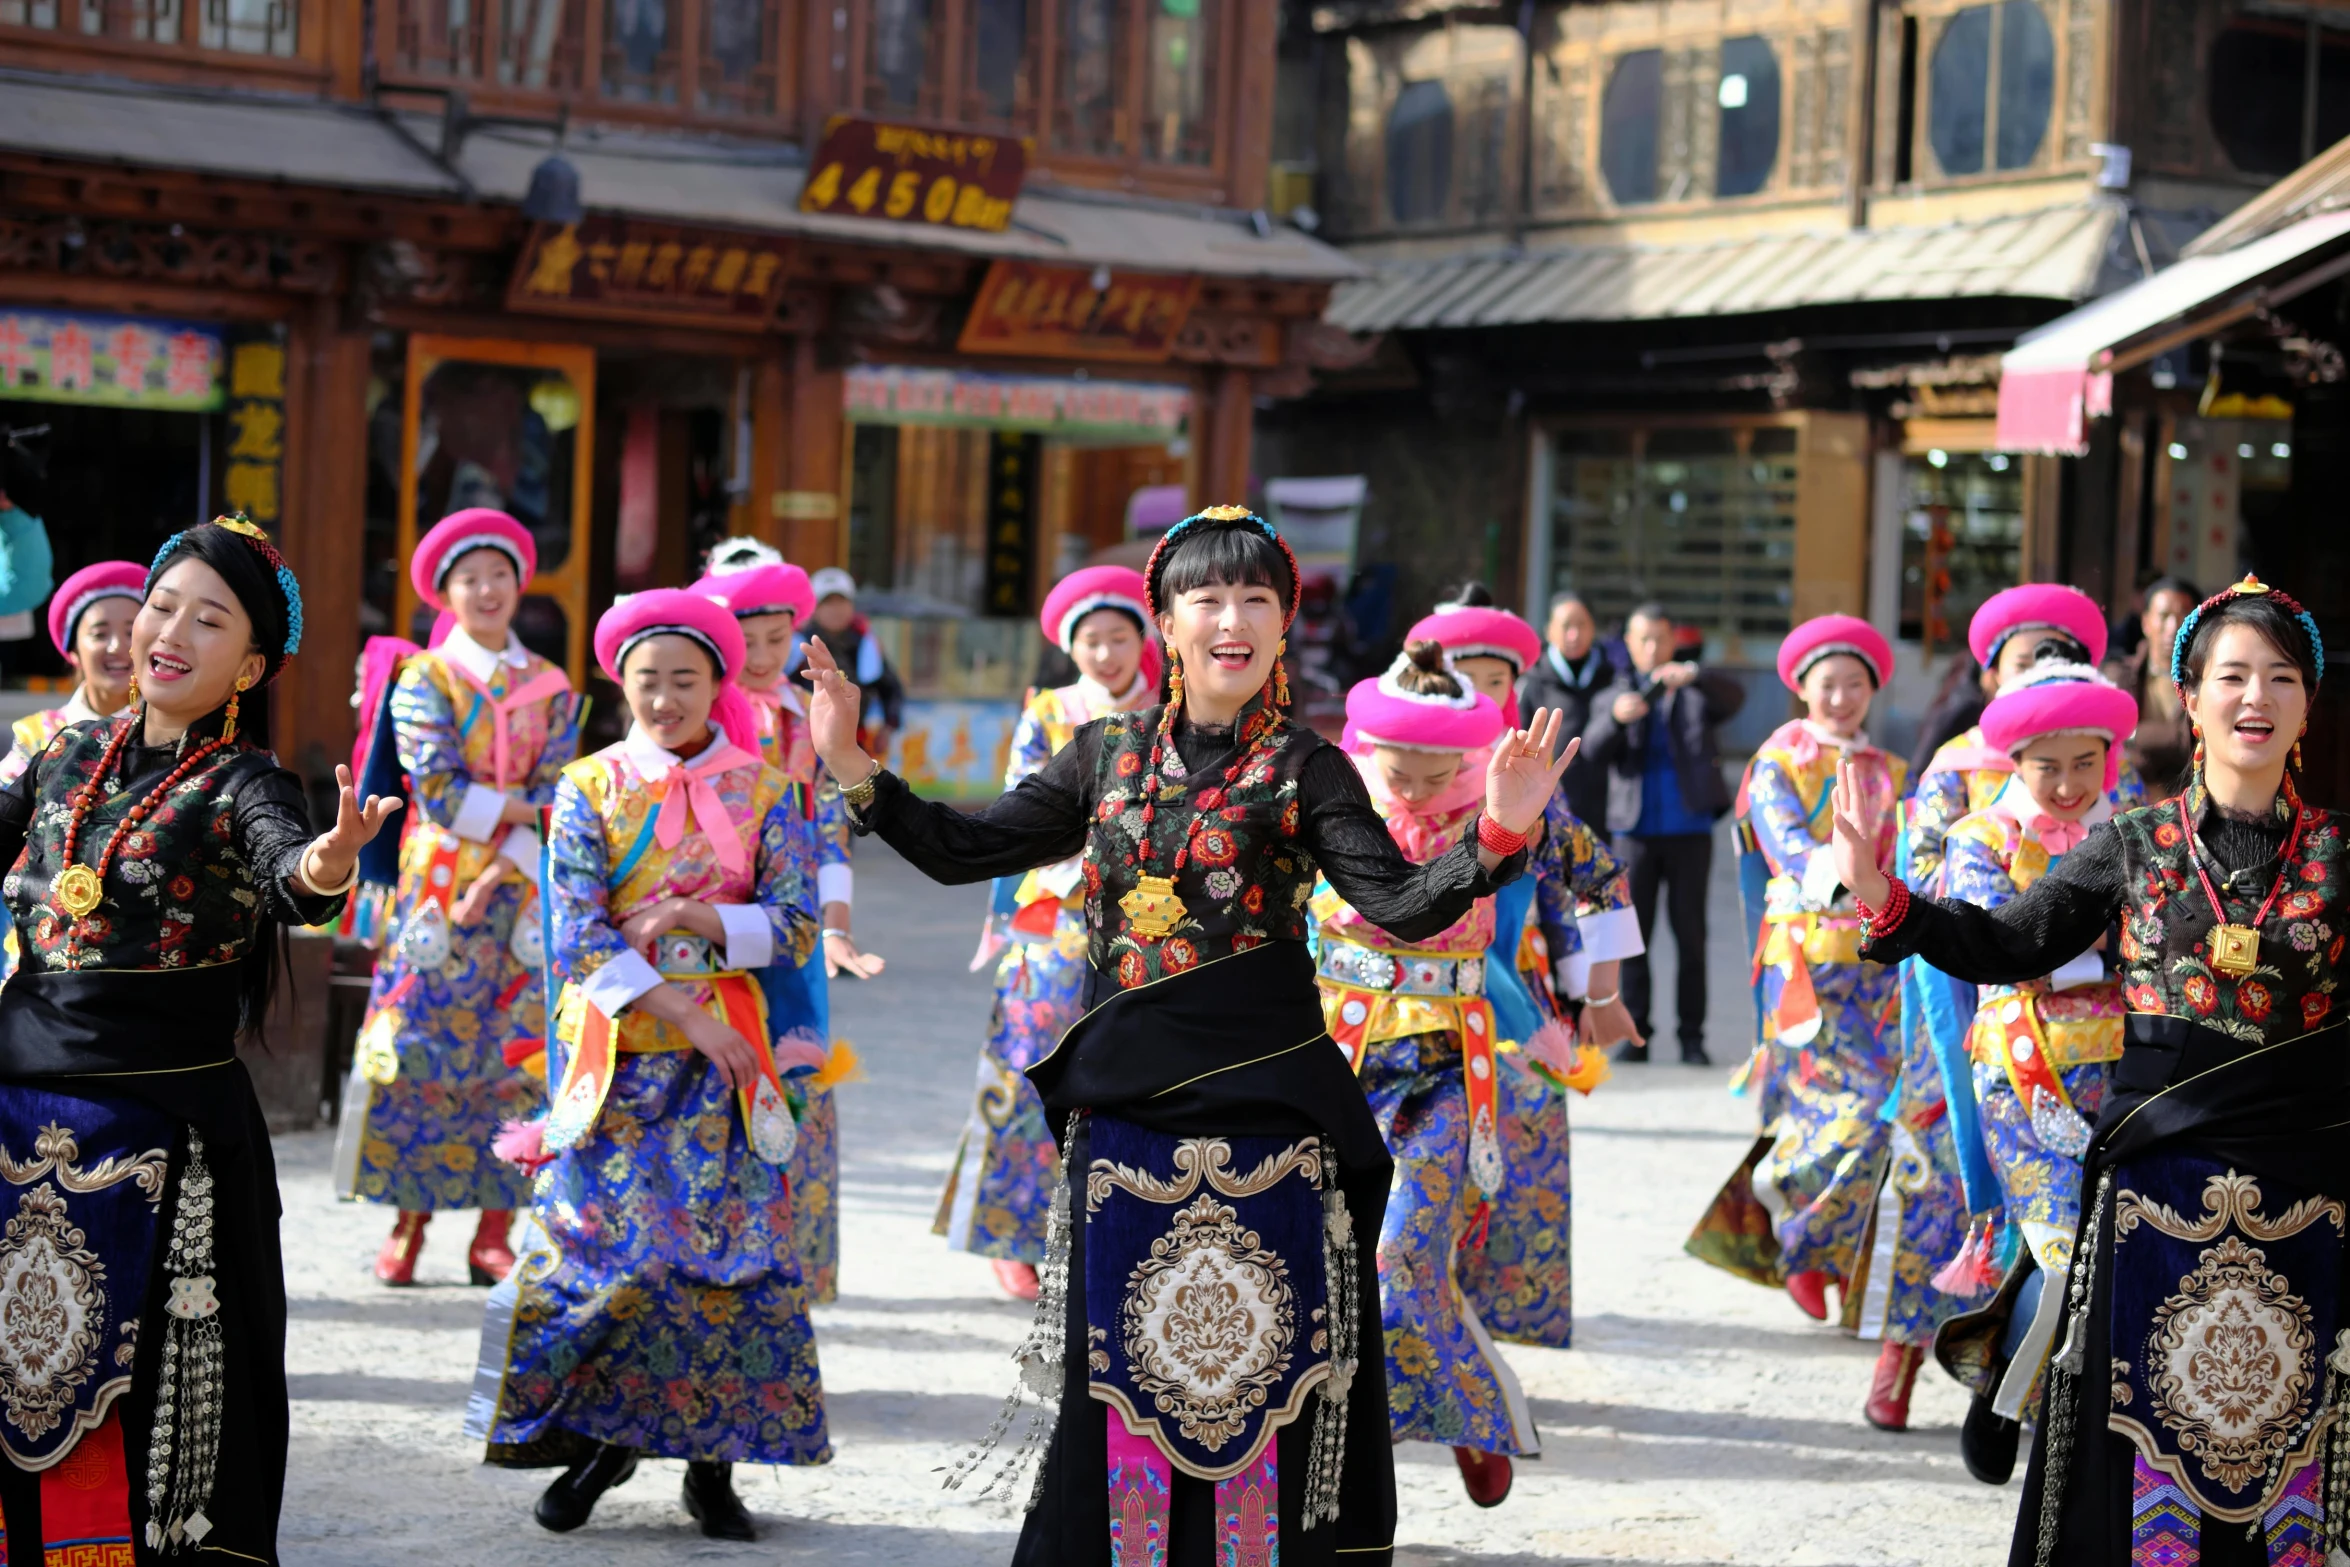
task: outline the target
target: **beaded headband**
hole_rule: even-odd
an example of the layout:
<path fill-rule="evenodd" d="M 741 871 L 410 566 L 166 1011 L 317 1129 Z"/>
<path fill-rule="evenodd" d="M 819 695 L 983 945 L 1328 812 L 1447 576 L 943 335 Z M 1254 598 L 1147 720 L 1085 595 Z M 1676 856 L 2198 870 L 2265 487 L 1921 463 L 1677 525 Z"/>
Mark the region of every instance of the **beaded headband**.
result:
<path fill-rule="evenodd" d="M 2175 688 L 2185 692 L 2183 661 L 2198 624 L 2205 612 L 2229 600 L 2241 597 L 2265 596 L 2285 609 L 2297 619 L 2309 640 L 2314 659 L 2317 683 L 2322 683 L 2326 660 L 2324 640 L 2313 617 L 2297 600 L 2282 590 L 2271 588 L 2249 572 L 2240 581 L 2206 599 L 2184 618 L 2174 639 L 2170 663 L 2170 675 Z"/>
<path fill-rule="evenodd" d="M 304 627 L 301 591 L 295 575 L 263 530 L 241 511 L 198 526 L 215 527 L 237 535 L 253 548 L 273 570 L 286 607 L 287 635 L 279 659 L 290 658 L 298 652 Z M 198 530 L 190 529 L 174 533 L 166 539 L 155 555 L 149 569 L 149 588 L 151 592 L 155 574 L 188 534 Z"/>
<path fill-rule="evenodd" d="M 1291 597 L 1282 621 L 1285 629 L 1293 622 L 1302 598 L 1302 579 L 1294 553 L 1272 524 L 1243 505 L 1220 505 L 1203 509 L 1168 528 L 1152 551 L 1144 571 L 1150 611 L 1154 616 L 1165 608 L 1159 597 L 1159 577 L 1170 546 L 1194 527 L 1245 524 L 1257 529 L 1280 550 L 1292 577 Z"/>

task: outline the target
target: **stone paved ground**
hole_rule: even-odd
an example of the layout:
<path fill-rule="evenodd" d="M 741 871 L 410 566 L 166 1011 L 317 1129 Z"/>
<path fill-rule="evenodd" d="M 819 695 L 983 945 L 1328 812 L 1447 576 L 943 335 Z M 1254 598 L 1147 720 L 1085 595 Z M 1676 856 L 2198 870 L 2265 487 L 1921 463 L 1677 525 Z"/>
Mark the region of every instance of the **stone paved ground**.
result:
<path fill-rule="evenodd" d="M 416 1290 L 381 1290 L 365 1272 L 388 1216 L 331 1200 L 323 1132 L 281 1141 L 292 1314 L 288 1347 L 294 1434 L 282 1547 L 290 1567 L 798 1561 L 924 1567 L 1004 1562 L 1013 1536 L 1009 1520 L 939 1492 L 935 1473 L 992 1419 L 1027 1311 L 997 1296 L 985 1263 L 949 1252 L 928 1232 L 936 1192 L 965 1109 L 987 986 L 966 971 L 983 890 L 934 889 L 877 845 L 860 853 L 860 926 L 893 963 L 884 982 L 836 992 L 839 1027 L 864 1050 L 868 1079 L 844 1089 L 846 1247 L 843 1300 L 816 1315 L 837 1459 L 825 1469 L 743 1471 L 740 1482 L 766 1536 L 754 1547 L 703 1541 L 676 1504 L 680 1464 L 650 1463 L 578 1535 L 547 1536 L 527 1516 L 544 1475 L 485 1469 L 459 1435 L 484 1295 L 463 1285 L 464 1215 L 437 1223 Z M 1968 1480 L 1954 1451 L 1962 1394 L 1932 1372 L 1919 1388 L 1911 1434 L 1879 1435 L 1858 1418 L 1873 1351 L 1807 1322 L 1784 1299 L 1695 1263 L 1679 1250 L 1683 1234 L 1751 1136 L 1751 1110 L 1723 1092 L 1728 1071 L 1629 1067 L 1575 1110 L 1579 1344 L 1571 1351 L 1510 1349 L 1547 1441 L 1504 1507 L 1483 1513 L 1466 1504 L 1447 1452 L 1418 1444 L 1399 1451 L 1400 1563 L 1424 1567 L 1587 1561 L 1660 1564 L 1988 1564 L 2003 1560 L 2016 1487 L 1995 1491 Z M 1711 1029 L 1725 1064 L 1747 1025 L 1738 963 L 1717 951 Z M 1716 930 L 1730 928 L 1727 868 L 1716 875 Z"/>

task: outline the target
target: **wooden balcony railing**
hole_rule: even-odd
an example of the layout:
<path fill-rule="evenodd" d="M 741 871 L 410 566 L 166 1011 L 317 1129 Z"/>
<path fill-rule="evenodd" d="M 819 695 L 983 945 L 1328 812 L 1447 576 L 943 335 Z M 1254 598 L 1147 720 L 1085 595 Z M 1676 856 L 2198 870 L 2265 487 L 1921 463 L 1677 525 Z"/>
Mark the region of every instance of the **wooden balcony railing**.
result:
<path fill-rule="evenodd" d="M 15 42 L 136 54 L 194 56 L 204 53 L 274 62 L 300 62 L 309 32 L 302 13 L 319 0 L 0 0 L 0 45 Z"/>

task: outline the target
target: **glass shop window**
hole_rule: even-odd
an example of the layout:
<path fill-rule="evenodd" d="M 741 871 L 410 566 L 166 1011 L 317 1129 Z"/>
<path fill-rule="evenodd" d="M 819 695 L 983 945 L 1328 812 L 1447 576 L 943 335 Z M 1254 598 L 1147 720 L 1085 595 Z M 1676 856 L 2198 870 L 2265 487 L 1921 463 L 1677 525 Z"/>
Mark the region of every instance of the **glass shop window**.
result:
<path fill-rule="evenodd" d="M 1654 49 L 1631 52 L 1617 59 L 1602 101 L 1601 148 L 1602 172 L 1613 200 L 1620 206 L 1654 202 L 1658 194 L 1658 129 L 1663 92 L 1663 51 Z"/>
<path fill-rule="evenodd" d="M 1393 218 L 1398 223 L 1428 222 L 1444 217 L 1450 197 L 1454 122 L 1452 103 L 1444 84 L 1436 80 L 1405 83 L 1390 112 L 1386 140 L 1388 201 Z"/>
<path fill-rule="evenodd" d="M 964 108 L 967 116 L 1005 124 L 1024 123 L 1033 111 L 1034 91 L 1030 50 L 1032 0 L 971 0 L 966 24 L 971 40 Z"/>
<path fill-rule="evenodd" d="M 1159 163 L 1207 165 L 1213 157 L 1214 70 L 1217 0 L 1148 0 L 1147 124 L 1145 156 Z"/>
<path fill-rule="evenodd" d="M 933 107 L 932 70 L 936 0 L 872 0 L 866 94 L 867 109 L 920 113 Z"/>
<path fill-rule="evenodd" d="M 2233 19 L 2214 40 L 2208 66 L 2209 114 L 2214 133 L 2231 165 L 2248 174 L 2286 174 L 2350 133 L 2350 34 L 2323 27 L 2314 19 L 2246 16 Z M 2312 86 L 2317 94 L 2314 121 L 2306 113 Z"/>
<path fill-rule="evenodd" d="M 1125 65 L 1126 55 L 1125 0 L 1061 0 L 1058 85 L 1055 114 L 1055 144 L 1067 151 L 1100 156 L 1119 156 L 1125 152 L 1129 138 Z"/>
<path fill-rule="evenodd" d="M 1963 653 L 1967 628 L 1977 608 L 1992 595 L 2021 581 L 2024 492 L 2022 460 L 2007 453 L 1957 452 L 1937 449 L 1905 458 L 1902 474 L 1904 491 L 1900 636 L 1923 643 L 1929 657 L 1955 646 Z"/>
<path fill-rule="evenodd" d="M 1720 196 L 1742 196 L 1762 190 L 1769 180 L 1779 148 L 1781 113 L 1780 77 L 1776 56 L 1768 41 L 1757 36 L 1726 39 L 1721 47 L 1716 99 L 1720 113 L 1715 193 Z"/>
<path fill-rule="evenodd" d="M 602 89 L 605 96 L 629 102 L 669 104 L 677 100 L 678 68 L 673 21 L 669 0 L 609 0 L 606 12 Z"/>
<path fill-rule="evenodd" d="M 2054 105 L 2054 38 L 2037 0 L 2002 0 L 1999 4 L 1968 7 L 1951 16 L 1935 45 L 1929 67 L 1928 138 L 1944 175 L 1959 175 L 2025 168 L 2036 162 Z M 1995 93 L 1993 62 L 1997 63 Z"/>

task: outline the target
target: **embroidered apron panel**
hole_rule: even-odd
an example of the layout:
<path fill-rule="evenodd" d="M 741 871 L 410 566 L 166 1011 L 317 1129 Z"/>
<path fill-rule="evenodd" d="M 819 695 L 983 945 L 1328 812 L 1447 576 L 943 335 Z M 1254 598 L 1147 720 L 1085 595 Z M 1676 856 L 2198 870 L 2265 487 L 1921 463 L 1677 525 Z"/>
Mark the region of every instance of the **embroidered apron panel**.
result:
<path fill-rule="evenodd" d="M 2121 1164 L 2115 1176 L 2112 1313 L 2113 1401 L 2108 1426 L 2131 1439 L 2148 1465 L 2169 1477 L 2202 1516 L 2239 1524 L 2257 1518 L 2291 1473 L 2313 1454 L 2325 1427 L 2311 1418 L 2324 1388 L 2323 1358 L 2334 1344 L 2346 1213 L 2342 1201 L 2236 1171 L 2211 1159 L 2161 1154 Z"/>
<path fill-rule="evenodd" d="M 1108 1404 L 1182 1472 L 1211 1481 L 1232 1477 L 1255 1463 L 1279 1427 L 1302 1414 L 1309 1393 L 1329 1375 L 1321 1151 L 1316 1137 L 1179 1137 L 1155 1132 L 1097 1113 L 1091 1118 L 1093 1159 L 1085 1180 L 1085 1278 L 1090 1396 Z"/>
<path fill-rule="evenodd" d="M 0 1090 L 0 1450 L 21 1470 L 42 1470 L 61 1462 L 128 1386 L 160 1231 L 159 1218 L 176 1127 L 162 1113 L 129 1099 L 96 1099 L 45 1092 L 20 1084 Z"/>

